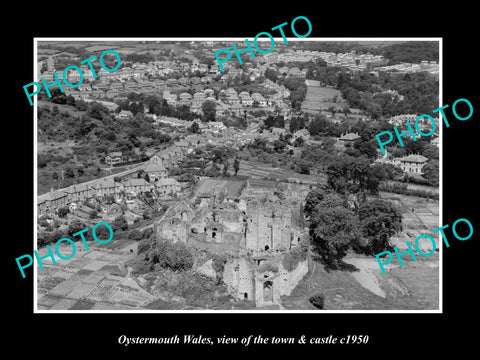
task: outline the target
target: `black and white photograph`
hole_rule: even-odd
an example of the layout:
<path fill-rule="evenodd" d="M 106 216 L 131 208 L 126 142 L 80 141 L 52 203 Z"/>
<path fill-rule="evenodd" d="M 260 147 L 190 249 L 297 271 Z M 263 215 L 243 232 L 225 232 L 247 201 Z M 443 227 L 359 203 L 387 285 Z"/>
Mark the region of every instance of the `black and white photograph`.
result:
<path fill-rule="evenodd" d="M 450 350 L 468 353 L 476 344 L 476 331 L 467 327 L 475 318 L 479 224 L 477 211 L 478 75 L 476 68 L 476 14 L 472 6 L 459 3 L 446 6 L 414 3 L 265 3 L 267 12 L 246 3 L 147 3 L 48 3 L 24 6 L 8 15 L 14 22 L 4 21 L 3 142 L 4 213 L 4 308 L 7 352 L 24 358 L 32 348 L 36 357 L 57 356 L 64 358 L 232 358 L 340 358 L 383 356 L 435 357 Z"/>
<path fill-rule="evenodd" d="M 260 50 L 273 49 L 267 54 L 248 50 L 222 62 L 232 47 L 247 49 L 251 41 L 236 38 L 219 40 L 74 40 L 36 39 L 37 83 L 44 86 L 36 96 L 37 251 L 42 263 L 36 266 L 36 310 L 41 311 L 299 311 L 440 310 L 439 263 L 440 233 L 418 242 L 414 254 L 395 255 L 409 250 L 405 241 L 439 228 L 439 117 L 431 111 L 439 107 L 441 41 L 437 39 L 374 40 L 350 39 L 290 39 L 287 46 L 280 38 L 255 42 Z M 394 127 L 402 135 L 387 145 L 388 136 L 376 138 L 381 132 L 395 134 Z M 54 83 L 60 73 L 64 84 Z M 407 121 L 414 130 L 408 134 Z"/>

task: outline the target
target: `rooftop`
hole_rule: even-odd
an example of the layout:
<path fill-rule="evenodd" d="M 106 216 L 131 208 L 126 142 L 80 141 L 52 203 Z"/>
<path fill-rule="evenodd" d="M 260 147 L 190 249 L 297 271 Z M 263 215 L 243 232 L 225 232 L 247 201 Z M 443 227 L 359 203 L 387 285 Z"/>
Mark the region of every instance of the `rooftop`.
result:
<path fill-rule="evenodd" d="M 428 158 L 425 157 L 421 155 L 416 154 L 412 154 L 407 156 L 405 156 L 397 159 L 400 161 L 409 162 L 414 162 L 423 163 L 428 161 Z"/>
<path fill-rule="evenodd" d="M 352 133 L 347 133 L 349 134 L 342 135 L 340 138 L 340 140 L 356 140 L 361 138 L 358 134 Z"/>

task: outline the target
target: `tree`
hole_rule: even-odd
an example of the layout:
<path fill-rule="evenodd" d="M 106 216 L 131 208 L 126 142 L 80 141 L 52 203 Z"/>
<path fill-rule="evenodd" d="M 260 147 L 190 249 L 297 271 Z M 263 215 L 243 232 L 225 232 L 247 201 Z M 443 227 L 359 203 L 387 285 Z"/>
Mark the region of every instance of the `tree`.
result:
<path fill-rule="evenodd" d="M 66 104 L 67 102 L 67 98 L 63 92 L 58 88 L 55 88 L 50 91 L 51 97 L 51 102 L 58 104 Z"/>
<path fill-rule="evenodd" d="M 391 251 L 392 247 L 389 243 L 389 239 L 396 233 L 402 229 L 402 215 L 400 210 L 390 202 L 380 199 L 375 199 L 364 202 L 359 208 L 358 214 L 360 223 L 361 232 L 366 242 L 357 244 L 355 250 L 367 254 L 373 255 L 386 250 Z"/>
<path fill-rule="evenodd" d="M 67 97 L 66 95 L 66 105 L 74 106 L 76 105 L 76 101 L 74 97 L 72 95 L 68 95 Z"/>
<path fill-rule="evenodd" d="M 347 208 L 343 199 L 337 194 L 329 192 L 325 194 L 312 211 L 310 219 L 310 235 L 315 252 L 319 255 L 321 261 L 325 266 L 327 270 L 334 269 L 352 269 L 352 267 L 342 261 L 343 258 L 358 236 L 357 223 L 353 211 Z"/>
<path fill-rule="evenodd" d="M 439 161 L 437 160 L 430 160 L 422 167 L 423 176 L 429 183 L 430 185 L 435 186 L 439 186 Z"/>
<path fill-rule="evenodd" d="M 93 102 L 88 103 L 86 115 L 90 117 L 98 120 L 102 120 L 104 115 L 104 114 L 108 114 L 108 110 L 105 106 L 100 103 L 93 101 Z"/>
<path fill-rule="evenodd" d="M 150 177 L 148 173 L 145 173 L 144 179 L 146 180 L 144 181 L 150 182 Z"/>
<path fill-rule="evenodd" d="M 419 139 L 418 136 L 416 141 L 409 137 L 402 139 L 403 141 L 405 150 L 407 154 L 421 154 L 424 150 L 429 144 L 428 141 L 422 138 Z"/>
<path fill-rule="evenodd" d="M 277 73 L 274 69 L 270 68 L 267 68 L 269 69 L 266 69 L 264 74 L 265 78 L 269 79 L 274 82 L 278 81 L 277 80 Z"/>
<path fill-rule="evenodd" d="M 324 295 L 322 294 L 318 294 L 314 295 L 309 298 L 309 302 L 314 306 L 319 309 L 323 309 L 324 307 Z"/>
<path fill-rule="evenodd" d="M 302 117 L 292 117 L 290 121 L 289 128 L 289 129 L 291 133 L 295 133 L 298 130 L 305 128 L 305 119 Z"/>
<path fill-rule="evenodd" d="M 170 269 L 174 271 L 185 271 L 192 268 L 194 261 L 194 257 L 191 249 L 185 244 L 181 242 L 172 243 L 169 241 L 159 241 L 156 246 L 151 252 L 150 257 L 152 262 L 163 268 Z M 146 240 L 142 240 L 140 244 Z"/>
<path fill-rule="evenodd" d="M 192 133 L 200 133 L 200 128 L 197 122 L 194 121 L 190 127 L 189 130 Z"/>
<path fill-rule="evenodd" d="M 294 144 L 293 142 L 294 147 L 302 147 L 304 143 L 304 139 L 301 137 L 299 137 L 295 139 Z"/>
<path fill-rule="evenodd" d="M 158 115 L 160 114 L 161 102 L 159 96 L 149 95 L 144 99 L 144 104 L 147 108 L 149 113 L 153 114 Z"/>
<path fill-rule="evenodd" d="M 310 172 L 311 166 L 309 162 L 304 160 L 300 160 L 297 164 L 296 170 L 299 174 L 303 174 L 307 175 L 311 173 Z"/>
<path fill-rule="evenodd" d="M 278 139 L 273 142 L 273 144 L 274 150 L 279 153 L 283 152 L 286 146 L 286 142 L 282 140 Z"/>
<path fill-rule="evenodd" d="M 431 144 L 426 146 L 422 154 L 424 156 L 431 160 L 438 160 L 439 158 L 439 150 L 437 146 Z"/>
<path fill-rule="evenodd" d="M 59 217 L 64 218 L 69 212 L 69 208 L 67 207 L 62 207 L 58 208 L 58 209 L 57 213 Z"/>
<path fill-rule="evenodd" d="M 370 164 L 365 158 L 353 158 L 349 156 L 338 156 L 335 162 L 329 165 L 326 172 L 328 177 L 327 182 L 331 188 L 340 194 L 357 193 L 367 188 L 367 183 Z"/>
<path fill-rule="evenodd" d="M 94 219 L 97 218 L 98 214 L 97 210 L 94 209 L 94 210 L 89 211 L 89 217 L 90 219 Z"/>
<path fill-rule="evenodd" d="M 228 160 L 225 160 L 223 163 L 223 176 L 226 177 L 228 176 L 229 163 Z"/>
<path fill-rule="evenodd" d="M 378 142 L 374 139 L 367 141 L 360 140 L 355 142 L 354 144 L 354 148 L 360 151 L 360 153 L 364 155 L 368 158 L 370 158 L 375 159 L 377 155 L 377 148 Z"/>
<path fill-rule="evenodd" d="M 67 231 L 70 236 L 74 236 L 72 235 L 83 230 L 88 227 L 84 223 L 78 220 L 74 220 L 69 224 L 68 229 Z"/>
<path fill-rule="evenodd" d="M 305 199 L 305 203 L 303 211 L 306 219 L 309 220 L 312 215 L 314 210 L 316 207 L 324 197 L 325 191 L 325 189 L 317 188 L 315 188 L 308 193 Z"/>
<path fill-rule="evenodd" d="M 84 100 L 80 99 L 78 100 L 76 100 L 75 105 L 76 109 L 80 111 L 86 111 L 87 109 L 87 104 Z"/>
<path fill-rule="evenodd" d="M 128 224 L 124 216 L 122 215 L 118 216 L 120 217 L 115 218 L 113 225 L 114 229 L 120 229 L 124 231 L 128 229 Z"/>
<path fill-rule="evenodd" d="M 319 135 L 320 133 L 325 131 L 328 125 L 328 121 L 322 114 L 321 116 L 317 116 L 311 120 L 308 126 L 308 130 L 310 134 L 310 135 L 314 136 L 315 135 Z"/>
<path fill-rule="evenodd" d="M 203 115 L 202 120 L 205 122 L 215 121 L 216 113 L 216 103 L 212 101 L 208 100 L 203 103 L 201 107 Z"/>
<path fill-rule="evenodd" d="M 237 176 L 237 174 L 240 168 L 240 162 L 238 158 L 237 157 L 234 159 L 233 166 L 235 172 L 235 176 Z"/>
<path fill-rule="evenodd" d="M 320 149 L 321 149 L 327 153 L 331 154 L 336 152 L 335 143 L 336 141 L 333 139 L 329 137 L 323 137 L 321 138 L 322 144 L 321 142 Z"/>
<path fill-rule="evenodd" d="M 67 167 L 65 171 L 65 176 L 69 178 L 71 178 L 75 177 L 74 169 L 71 167 Z"/>

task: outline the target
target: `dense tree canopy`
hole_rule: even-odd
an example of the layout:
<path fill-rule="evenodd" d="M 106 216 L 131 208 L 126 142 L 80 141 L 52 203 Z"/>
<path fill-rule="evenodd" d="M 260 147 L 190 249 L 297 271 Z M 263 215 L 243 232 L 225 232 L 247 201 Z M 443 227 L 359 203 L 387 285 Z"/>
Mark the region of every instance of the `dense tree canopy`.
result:
<path fill-rule="evenodd" d="M 439 161 L 434 159 L 427 162 L 422 168 L 423 176 L 429 183 L 430 185 L 435 186 L 439 186 Z"/>
<path fill-rule="evenodd" d="M 206 122 L 215 121 L 216 115 L 216 103 L 212 101 L 208 100 L 203 103 L 201 107 L 203 115 L 202 120 Z"/>
<path fill-rule="evenodd" d="M 374 199 L 363 203 L 360 207 L 358 213 L 361 231 L 366 242 L 358 246 L 357 250 L 359 250 L 367 254 L 373 255 L 386 250 L 392 250 L 392 247 L 389 243 L 389 239 L 396 233 L 402 230 L 402 215 L 400 210 L 390 202 L 380 199 Z"/>
<path fill-rule="evenodd" d="M 314 205 L 313 211 L 307 210 L 310 214 L 310 235 L 314 248 L 320 259 L 327 269 L 343 269 L 350 268 L 342 260 L 346 253 L 358 236 L 357 223 L 354 212 L 346 206 L 345 201 L 337 194 L 333 192 L 326 192 L 322 194 L 317 193 L 311 196 L 310 207 Z"/>

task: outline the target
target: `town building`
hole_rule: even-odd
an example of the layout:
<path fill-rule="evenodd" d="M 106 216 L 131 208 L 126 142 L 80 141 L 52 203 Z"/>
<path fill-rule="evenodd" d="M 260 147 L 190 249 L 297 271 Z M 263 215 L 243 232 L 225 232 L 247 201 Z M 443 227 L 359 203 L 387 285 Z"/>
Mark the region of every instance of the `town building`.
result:
<path fill-rule="evenodd" d="M 124 161 L 122 152 L 120 151 L 116 151 L 118 152 L 110 152 L 105 158 L 105 163 L 111 166 L 121 163 Z"/>
<path fill-rule="evenodd" d="M 163 179 L 159 179 L 155 184 L 155 187 L 160 196 L 169 196 L 167 195 L 173 196 L 177 195 L 181 190 L 181 185 L 175 179 L 171 178 L 161 178 Z"/>
<path fill-rule="evenodd" d="M 423 173 L 422 169 L 429 159 L 419 154 L 413 154 L 402 157 L 393 159 L 392 164 L 400 166 L 405 173 L 422 175 Z"/>
<path fill-rule="evenodd" d="M 149 164 L 144 168 L 145 173 L 148 174 L 149 178 L 151 182 L 154 182 L 160 179 L 166 178 L 167 176 L 167 170 L 163 165 L 159 165 Z"/>
<path fill-rule="evenodd" d="M 359 133 L 348 133 L 346 134 L 342 134 L 340 138 L 339 137 L 339 141 L 343 142 L 344 144 L 348 143 L 352 143 L 362 138 L 357 134 Z"/>

